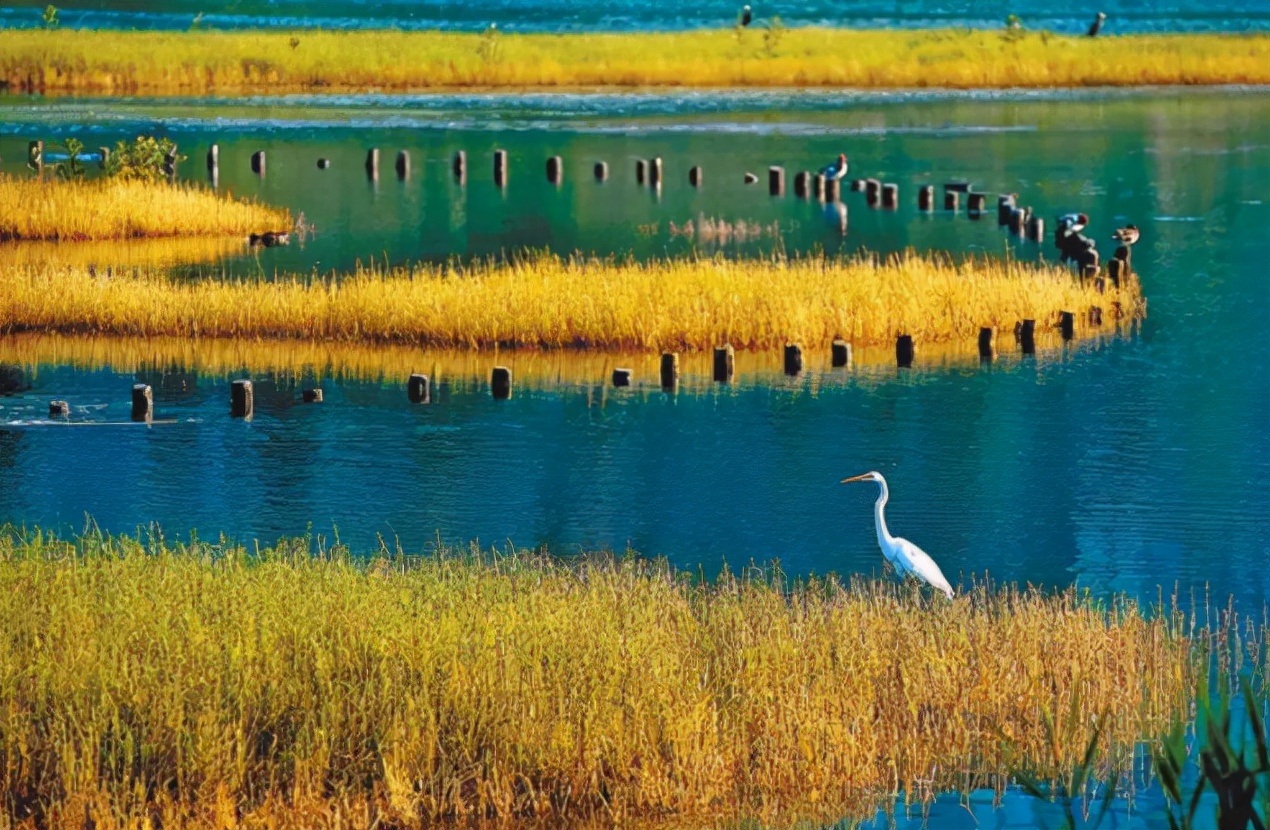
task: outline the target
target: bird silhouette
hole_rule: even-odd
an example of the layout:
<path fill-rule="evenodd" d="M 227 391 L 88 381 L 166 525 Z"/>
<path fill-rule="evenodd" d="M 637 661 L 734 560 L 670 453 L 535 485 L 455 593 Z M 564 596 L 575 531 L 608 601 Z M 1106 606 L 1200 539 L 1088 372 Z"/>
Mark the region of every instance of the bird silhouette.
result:
<path fill-rule="evenodd" d="M 749 26 L 752 21 L 752 11 L 751 6 L 747 4 L 742 7 L 739 17 L 739 25 L 743 27 Z"/>
<path fill-rule="evenodd" d="M 1090 37 L 1096 37 L 1099 33 L 1104 22 L 1107 16 L 1104 12 L 1099 11 L 1095 19 L 1088 29 L 1087 35 Z"/>

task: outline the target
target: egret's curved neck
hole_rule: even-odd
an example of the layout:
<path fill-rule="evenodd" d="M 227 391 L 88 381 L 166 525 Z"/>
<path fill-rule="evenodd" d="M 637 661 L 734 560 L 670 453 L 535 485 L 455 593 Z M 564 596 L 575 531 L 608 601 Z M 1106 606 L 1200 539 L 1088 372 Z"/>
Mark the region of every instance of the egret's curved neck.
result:
<path fill-rule="evenodd" d="M 886 524 L 884 514 L 884 509 L 889 497 L 889 492 L 885 481 L 879 481 L 880 489 L 880 493 L 874 507 L 876 528 L 879 544 L 885 548 L 893 538 L 889 533 Z"/>

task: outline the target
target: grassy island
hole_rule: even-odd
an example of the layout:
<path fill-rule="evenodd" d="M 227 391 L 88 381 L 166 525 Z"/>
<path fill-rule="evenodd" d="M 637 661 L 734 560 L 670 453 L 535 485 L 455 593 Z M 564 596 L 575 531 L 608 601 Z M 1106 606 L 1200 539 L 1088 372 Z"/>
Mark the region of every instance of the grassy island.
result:
<path fill-rule="evenodd" d="M 1114 327 L 1117 313 L 1131 317 L 1143 309 L 1139 283 L 1132 278 L 1101 293 L 1062 267 L 980 258 L 962 260 L 912 254 L 883 260 L 811 258 L 734 261 L 722 258 L 661 260 L 648 263 L 541 256 L 508 263 L 361 270 L 338 277 L 293 276 L 249 281 L 171 279 L 158 270 L 139 269 L 135 276 L 105 280 L 76 266 L 32 265 L 0 270 L 0 332 L 59 332 L 75 334 L 228 338 L 269 338 L 415 344 L 443 348 L 589 348 L 638 351 L 707 350 L 726 341 L 741 349 L 777 348 L 792 340 L 812 348 L 842 337 L 861 346 L 893 344 L 897 334 L 910 334 L 917 343 L 973 341 L 983 325 L 1010 332 L 1021 319 L 1036 319 L 1039 331 L 1054 326 L 1060 311 L 1071 311 L 1081 319 L 1092 306 L 1103 310 L 1103 326 Z M 1081 325 L 1086 334 L 1102 327 Z"/>
<path fill-rule="evenodd" d="M 1231 615 L 1213 615 L 1215 629 L 1170 607 L 1144 612 L 1130 602 L 976 585 L 949 602 L 899 583 L 818 579 L 790 584 L 777 574 L 748 572 L 702 583 L 653 561 L 597 555 L 564 562 L 535 554 L 444 550 L 419 558 L 386 550 L 360 558 L 306 539 L 255 551 L 227 542 L 182 544 L 90 534 L 69 541 L 0 527 L 0 809 L 30 826 L 429 826 L 442 817 L 565 818 L 591 815 L 625 824 L 642 818 L 812 815 L 824 818 L 869 811 L 901 789 L 913 800 L 950 787 L 1003 787 L 1011 769 L 1062 775 L 1093 745 L 1098 768 L 1125 761 L 1136 742 L 1165 733 L 1174 717 L 1188 718 L 1199 676 L 1222 666 L 1219 642 L 1241 642 L 1245 667 L 1264 668 L 1263 636 Z"/>
<path fill-rule="evenodd" d="M 0 243 L 22 240 L 82 241 L 87 240 L 122 240 L 146 237 L 237 235 L 246 237 L 249 233 L 291 228 L 289 212 L 253 202 L 237 200 L 196 185 L 172 185 L 162 182 L 118 178 L 57 180 L 0 175 Z M 0 264 L 10 258 L 0 248 Z"/>
<path fill-rule="evenodd" d="M 8 30 L 0 43 L 0 81 L 13 93 L 195 94 L 245 92 L 416 90 L 458 88 L 707 87 L 1006 88 L 1270 83 L 1270 35 L 1134 35 L 1092 38 L 1019 30 L 872 31 L 783 27 L 742 30 L 706 30 L 672 33 L 535 35 L 376 31 L 161 32 Z"/>

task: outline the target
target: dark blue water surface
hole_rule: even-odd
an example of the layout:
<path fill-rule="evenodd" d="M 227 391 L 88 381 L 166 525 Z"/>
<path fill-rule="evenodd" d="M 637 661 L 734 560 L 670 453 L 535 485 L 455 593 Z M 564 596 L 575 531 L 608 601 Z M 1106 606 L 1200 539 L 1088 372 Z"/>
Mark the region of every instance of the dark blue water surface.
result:
<path fill-rule="evenodd" d="M 509 31 L 559 32 L 572 31 L 637 31 L 712 28 L 734 25 L 741 3 L 733 0 L 626 0 L 617 4 L 590 0 L 498 0 L 462 3 L 445 0 L 383 0 L 377 3 L 300 0 L 256 0 L 211 4 L 196 0 L 173 0 L 167 3 L 111 1 L 58 3 L 62 27 L 148 29 L 299 27 L 481 30 L 492 24 Z M 757 26 L 776 16 L 785 24 L 859 28 L 896 28 L 953 27 L 1000 28 L 1011 13 L 1020 17 L 1027 28 L 1082 34 L 1100 9 L 1108 14 L 1105 33 L 1188 31 L 1249 31 L 1270 29 L 1270 4 L 1265 0 L 1204 2 L 1200 0 L 1101 0 L 1082 4 L 1005 0 L 760 0 L 752 3 Z M 17 0 L 0 9 L 0 25 L 29 27 L 41 25 L 45 0 Z"/>

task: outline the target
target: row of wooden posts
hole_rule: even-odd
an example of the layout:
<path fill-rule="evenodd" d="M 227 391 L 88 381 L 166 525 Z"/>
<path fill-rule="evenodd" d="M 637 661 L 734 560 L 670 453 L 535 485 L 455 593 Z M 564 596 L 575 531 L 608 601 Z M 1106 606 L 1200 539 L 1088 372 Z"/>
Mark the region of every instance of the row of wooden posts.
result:
<path fill-rule="evenodd" d="M 254 412 L 254 395 L 252 381 L 242 379 L 231 382 L 230 417 L 251 418 Z M 152 386 L 138 382 L 132 386 L 131 419 L 135 422 L 151 423 L 155 414 Z M 727 344 L 713 349 L 712 380 L 721 383 L 731 383 L 735 375 L 735 348 Z M 659 371 L 660 386 L 665 389 L 677 388 L 680 376 L 679 353 L 666 352 L 661 355 Z M 431 379 L 427 374 L 415 373 L 408 377 L 407 395 L 410 402 L 426 404 L 431 402 Z M 496 399 L 509 399 L 512 394 L 512 372 L 507 366 L 494 366 L 491 373 L 491 396 Z M 904 334 L 897 337 L 895 347 L 896 365 L 901 368 L 912 368 L 916 355 L 914 340 L 911 335 Z M 1015 332 L 1021 354 L 1035 354 L 1035 320 L 1025 319 L 1016 327 Z M 783 372 L 792 376 L 800 374 L 804 367 L 801 345 L 790 343 L 783 347 Z M 978 349 L 981 361 L 992 361 L 996 354 L 996 330 L 992 327 L 982 327 L 978 336 Z M 831 366 L 837 368 L 851 365 L 852 344 L 836 338 L 831 345 Z M 1064 340 L 1072 340 L 1075 334 L 1075 313 L 1063 310 L 1059 315 L 1059 329 Z M 633 369 L 614 368 L 611 378 L 612 385 L 619 388 L 632 386 Z M 49 403 L 49 417 L 66 417 L 71 413 L 68 401 L 54 400 Z M 301 400 L 306 403 L 321 403 L 324 397 L 322 388 L 302 389 Z M 1092 306 L 1088 314 L 1091 325 L 1101 325 L 1102 309 Z"/>

